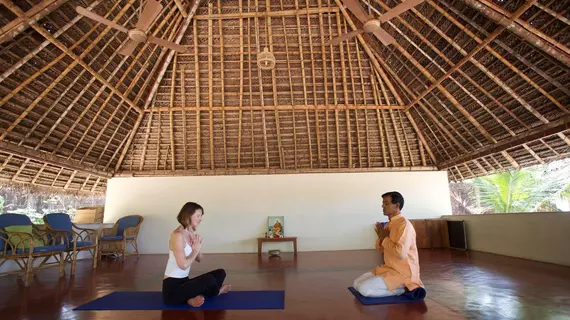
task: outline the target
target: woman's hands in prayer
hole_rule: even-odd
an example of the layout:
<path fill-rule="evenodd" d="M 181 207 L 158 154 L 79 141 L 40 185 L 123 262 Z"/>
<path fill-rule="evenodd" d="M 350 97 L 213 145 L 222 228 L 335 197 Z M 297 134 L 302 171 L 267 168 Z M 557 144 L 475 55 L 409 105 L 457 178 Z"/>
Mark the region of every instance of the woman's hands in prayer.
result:
<path fill-rule="evenodd" d="M 196 252 L 198 252 L 201 250 L 201 246 L 203 238 L 198 234 L 191 234 L 190 237 L 192 250 Z"/>

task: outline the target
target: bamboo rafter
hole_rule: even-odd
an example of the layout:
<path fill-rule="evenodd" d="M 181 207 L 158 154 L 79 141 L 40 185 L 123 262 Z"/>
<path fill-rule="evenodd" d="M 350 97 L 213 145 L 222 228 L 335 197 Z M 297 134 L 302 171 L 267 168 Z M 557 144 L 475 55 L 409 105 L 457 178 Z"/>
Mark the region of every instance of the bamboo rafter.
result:
<path fill-rule="evenodd" d="M 69 49 L 63 44 L 51 35 L 47 30 L 42 27 L 38 26 L 34 22 L 30 25 L 39 33 L 65 53 L 75 61 L 75 63 L 80 65 L 91 73 L 97 80 L 101 82 L 110 89 L 123 100 L 131 107 L 140 113 L 142 110 L 137 106 L 129 99 L 122 94 L 119 90 L 105 79 L 97 72 L 84 62 L 81 57 L 76 55 Z M 18 16 L 21 17 L 25 16 L 25 14 L 20 8 L 16 6 L 9 0 L 2 0 L 4 4 Z"/>
<path fill-rule="evenodd" d="M 35 23 L 58 8 L 69 0 L 46 0 L 36 5 L 27 11 L 21 16 L 1 28 L 0 29 L 0 44 L 15 37 L 22 32 L 26 30 L 30 25 Z M 1 0 L 0 3 L 1 3 L 8 7 L 11 4 L 6 0 Z"/>
<path fill-rule="evenodd" d="M 515 20 L 519 17 L 530 7 L 537 1 L 535 0 L 530 0 L 525 2 L 525 4 L 518 8 L 516 12 L 512 14 L 508 18 L 508 23 L 504 23 L 493 32 L 482 42 L 474 49 L 465 56 L 441 77 L 433 82 L 433 83 L 428 89 L 423 92 L 413 101 L 408 105 L 407 109 L 411 108 L 414 105 L 422 98 L 431 91 L 436 88 L 442 89 L 441 83 L 454 72 L 460 68 L 467 61 L 485 47 L 491 42 L 500 34 Z"/>

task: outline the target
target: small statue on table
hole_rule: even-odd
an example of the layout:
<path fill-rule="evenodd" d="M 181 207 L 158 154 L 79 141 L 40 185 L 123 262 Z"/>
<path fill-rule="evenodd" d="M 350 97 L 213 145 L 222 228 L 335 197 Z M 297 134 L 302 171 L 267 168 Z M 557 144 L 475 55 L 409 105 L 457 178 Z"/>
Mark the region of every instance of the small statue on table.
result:
<path fill-rule="evenodd" d="M 266 232 L 266 238 L 282 238 L 284 237 L 283 222 L 282 222 L 284 218 L 282 217 L 269 217 L 268 232 Z"/>

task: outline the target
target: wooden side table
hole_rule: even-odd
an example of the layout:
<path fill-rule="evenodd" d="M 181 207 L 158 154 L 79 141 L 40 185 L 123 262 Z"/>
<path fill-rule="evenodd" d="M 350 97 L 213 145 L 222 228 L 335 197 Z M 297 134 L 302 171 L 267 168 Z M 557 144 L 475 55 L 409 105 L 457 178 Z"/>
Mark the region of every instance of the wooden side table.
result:
<path fill-rule="evenodd" d="M 287 242 L 291 241 L 293 242 L 294 250 L 294 254 L 296 257 L 297 253 L 297 237 L 293 237 L 273 238 L 267 238 L 263 237 L 261 238 L 257 238 L 258 244 L 258 255 L 261 256 L 262 250 L 262 246 L 263 242 Z"/>

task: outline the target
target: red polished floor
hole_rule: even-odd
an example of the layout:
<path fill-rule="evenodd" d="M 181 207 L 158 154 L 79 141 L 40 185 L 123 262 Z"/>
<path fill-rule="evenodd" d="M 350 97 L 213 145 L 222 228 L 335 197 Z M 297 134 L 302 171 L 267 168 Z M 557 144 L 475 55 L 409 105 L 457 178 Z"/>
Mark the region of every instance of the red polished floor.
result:
<path fill-rule="evenodd" d="M 296 319 L 440 319 L 570 319 L 570 268 L 531 261 L 483 253 L 442 250 L 420 250 L 421 276 L 428 292 L 425 302 L 391 305 L 361 306 L 347 289 L 356 277 L 372 268 L 379 260 L 379 254 L 371 250 L 362 251 L 300 252 L 296 261 L 289 252 L 276 259 L 269 259 L 265 254 L 260 261 L 256 254 L 207 254 L 205 261 L 192 267 L 191 276 L 220 267 L 225 268 L 228 274 L 226 282 L 232 284 L 234 290 L 285 290 L 285 310 L 175 311 L 72 311 L 75 307 L 116 290 L 159 291 L 167 255 L 141 255 L 138 259 L 130 256 L 125 263 L 104 259 L 96 271 L 91 271 L 89 261 L 78 262 L 77 274 L 70 279 L 69 275 L 60 280 L 56 268 L 41 271 L 28 289 L 14 276 L 0 277 L 0 319 L 197 319 Z"/>

